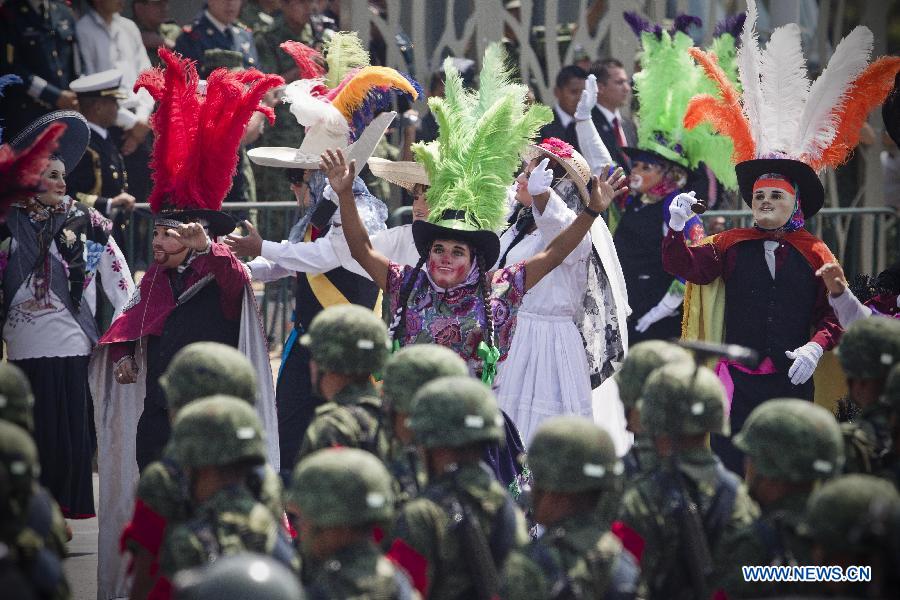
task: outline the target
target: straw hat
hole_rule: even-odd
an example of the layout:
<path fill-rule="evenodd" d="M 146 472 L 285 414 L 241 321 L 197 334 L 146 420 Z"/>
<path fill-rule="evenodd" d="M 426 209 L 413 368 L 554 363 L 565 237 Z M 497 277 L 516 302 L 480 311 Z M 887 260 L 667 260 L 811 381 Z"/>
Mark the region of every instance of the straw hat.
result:
<path fill-rule="evenodd" d="M 557 138 L 546 138 L 539 144 L 530 144 L 521 154 L 523 159 L 527 162 L 537 158 L 549 158 L 559 163 L 576 186 L 584 204 L 588 206 L 590 195 L 587 186 L 592 174 L 589 165 L 582 155 L 569 144 Z"/>
<path fill-rule="evenodd" d="M 430 182 L 424 166 L 414 161 L 393 161 L 372 156 L 368 161 L 368 165 L 372 173 L 376 176 L 412 192 L 416 185 L 430 186 Z"/>

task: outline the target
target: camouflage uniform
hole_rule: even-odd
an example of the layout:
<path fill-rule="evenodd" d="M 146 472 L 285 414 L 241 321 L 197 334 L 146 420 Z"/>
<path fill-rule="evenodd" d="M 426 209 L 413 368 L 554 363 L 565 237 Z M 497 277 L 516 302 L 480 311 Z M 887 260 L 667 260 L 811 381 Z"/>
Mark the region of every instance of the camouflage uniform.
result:
<path fill-rule="evenodd" d="M 740 433 L 735 436 L 734 443 L 752 462 L 754 473 L 770 479 L 797 484 L 809 483 L 810 488 L 815 481 L 829 478 L 841 472 L 843 464 L 843 442 L 839 425 L 829 411 L 807 401 L 796 399 L 779 399 L 765 402 L 751 412 Z M 808 541 L 801 537 L 797 531 L 810 493 L 799 491 L 786 495 L 771 504 L 761 506 L 761 514 L 753 523 L 722 539 L 722 547 L 728 550 L 717 557 L 717 584 L 731 597 L 777 597 L 808 594 L 813 591 L 808 584 L 783 582 L 744 582 L 741 567 L 745 565 L 809 565 L 813 563 Z M 753 480 L 747 480 L 753 493 Z"/>
<path fill-rule="evenodd" d="M 62 560 L 65 556 L 64 522 L 60 510 L 48 493 L 37 485 L 40 469 L 36 447 L 28 433 L 23 429 L 9 422 L 0 421 L 0 480 L 3 486 L 0 490 L 0 546 L 5 551 L 0 559 L 0 573 L 5 581 L 15 578 L 23 591 L 29 590 L 37 597 L 56 600 L 70 598 L 70 592 L 62 568 Z M 63 538 L 56 535 L 60 522 L 63 528 Z M 9 588 L 4 588 L 4 594 L 13 593 Z"/>
<path fill-rule="evenodd" d="M 245 484 L 234 484 L 221 489 L 205 500 L 195 505 L 192 518 L 167 529 L 160 557 L 161 573 L 170 578 L 180 570 L 215 561 L 217 557 L 249 551 L 270 555 L 297 570 L 299 565 L 278 520 L 266 506 L 258 502 Z M 174 423 L 169 450 L 173 459 L 185 469 L 195 469 L 204 467 L 223 468 L 233 465 L 251 463 L 264 464 L 265 448 L 261 426 L 253 408 L 242 400 L 225 396 L 214 396 L 191 404 L 180 411 Z"/>
<path fill-rule="evenodd" d="M 829 595 L 851 598 L 900 598 L 900 585 L 896 566 L 900 540 L 900 496 L 895 488 L 887 482 L 873 476 L 853 474 L 836 478 L 824 484 L 813 493 L 808 501 L 805 514 L 797 531 L 809 539 L 813 547 L 813 555 L 819 557 L 818 564 L 824 566 L 837 564 L 864 565 L 873 567 L 872 582 L 850 582 L 836 585 L 818 584 L 819 589 Z"/>
<path fill-rule="evenodd" d="M 633 556 L 623 548 L 619 540 L 609 529 L 613 515 L 593 512 L 572 514 L 555 523 L 543 523 L 547 531 L 525 549 L 512 554 L 504 569 L 502 597 L 511 599 L 548 598 L 552 589 L 553 597 L 580 598 L 635 598 L 638 589 L 639 569 Z M 608 433 L 586 419 L 575 417 L 557 417 L 545 421 L 537 432 L 529 450 L 529 463 L 534 480 L 533 488 L 536 495 L 543 491 L 567 494 L 600 493 L 617 495 L 624 466 L 616 457 L 614 444 Z"/>
<path fill-rule="evenodd" d="M 304 526 L 308 523 L 310 534 L 300 536 L 303 569 L 301 579 L 311 597 L 327 599 L 365 598 L 404 599 L 413 597 L 412 586 L 404 573 L 386 558 L 372 540 L 372 528 L 385 526 L 394 516 L 394 498 L 390 476 L 381 462 L 369 453 L 355 448 L 329 448 L 314 453 L 298 463 L 286 499 L 290 509 L 298 515 L 301 531 L 308 531 Z M 326 556 L 315 554 L 313 537 L 331 528 L 353 528 L 362 536 Z"/>
<path fill-rule="evenodd" d="M 0 419 L 15 424 L 32 434 L 34 428 L 33 413 L 34 397 L 31 390 L 30 382 L 20 368 L 8 362 L 2 362 L 0 366 Z"/>
<path fill-rule="evenodd" d="M 844 334 L 837 352 L 846 377 L 863 380 L 884 380 L 892 366 L 900 361 L 900 320 L 887 317 L 873 316 L 853 323 Z M 890 407 L 881 401 L 868 406 L 862 406 L 859 414 L 854 421 L 843 426 L 847 460 L 845 471 L 849 473 L 878 473 L 881 469 L 882 459 L 891 446 Z"/>
<path fill-rule="evenodd" d="M 894 423 L 900 422 L 900 364 L 896 364 L 891 370 L 886 381 L 884 390 L 883 399 L 885 403 L 889 406 L 892 414 L 892 418 Z M 883 469 L 880 476 L 893 482 L 896 488 L 900 489 L 900 449 L 897 444 L 898 440 L 894 439 L 890 452 L 883 459 Z"/>
<path fill-rule="evenodd" d="M 363 378 L 381 369 L 388 355 L 387 329 L 382 321 L 372 311 L 357 305 L 344 304 L 326 308 L 312 320 L 308 333 L 301 338 L 301 343 L 309 347 L 311 357 L 321 371 Z M 367 380 L 366 383 L 350 383 L 329 400 L 317 408 L 313 420 L 307 429 L 297 460 L 325 447 L 339 446 L 362 448 L 384 458 L 388 452 L 387 432 L 383 429 L 381 402 L 373 385 Z"/>
<path fill-rule="evenodd" d="M 446 347 L 434 344 L 415 344 L 401 349 L 387 360 L 383 372 L 382 396 L 388 427 L 392 427 L 396 419 L 406 419 L 411 412 L 415 393 L 425 384 L 439 377 L 468 375 L 467 365 L 456 353 Z M 390 439 L 390 448 L 385 462 L 394 480 L 399 506 L 417 496 L 426 483 L 427 475 L 414 446 L 403 442 L 395 434 Z"/>
<path fill-rule="evenodd" d="M 187 570 L 177 575 L 174 582 L 175 590 L 175 600 L 246 600 L 252 598 L 258 598 L 268 600 L 304 600 L 305 596 L 294 573 L 276 561 L 264 555 L 243 553 L 222 558 L 207 566 Z"/>
<path fill-rule="evenodd" d="M 666 364 L 677 362 L 693 363 L 691 355 L 681 347 L 661 340 L 649 340 L 633 345 L 626 357 L 621 368 L 614 376 L 627 419 L 630 411 L 637 410 L 637 403 L 644 385 L 652 371 Z M 653 470 L 657 463 L 655 450 L 651 439 L 643 433 L 635 433 L 632 446 L 623 458 L 625 473 L 628 480 Z"/>
<path fill-rule="evenodd" d="M 272 28 L 274 24 L 279 17 L 271 15 L 264 11 L 256 1 L 248 0 L 244 2 L 239 15 L 239 22 L 244 26 L 252 31 L 255 36 Z M 261 64 L 262 53 L 257 40 L 257 49 L 260 55 L 260 62 Z"/>
<path fill-rule="evenodd" d="M 642 578 L 649 591 L 649 597 L 682 598 L 708 597 L 712 587 L 712 565 L 703 565 L 703 590 L 694 591 L 688 567 L 689 556 L 701 556 L 703 541 L 713 557 L 725 551 L 719 540 L 751 522 L 757 511 L 737 476 L 727 471 L 708 446 L 677 450 L 673 456 L 660 460 L 659 466 L 636 482 L 624 495 L 621 510 L 621 519 L 625 536 L 635 541 L 636 551 L 641 552 Z M 716 375 L 709 369 L 681 363 L 666 365 L 654 371 L 647 381 L 638 404 L 643 430 L 652 438 L 667 436 L 676 441 L 684 436 L 694 436 L 711 433 L 727 434 L 727 423 L 724 417 L 724 391 Z M 693 520 L 691 514 L 696 515 L 702 530 L 693 545 L 683 531 Z"/>
<path fill-rule="evenodd" d="M 485 466 L 479 463 L 462 462 L 442 473 L 430 473 L 429 484 L 420 496 L 403 507 L 392 532 L 393 541 L 389 555 L 405 567 L 423 596 L 436 600 L 475 597 L 475 587 L 484 583 L 476 582 L 474 568 L 488 564 L 500 571 L 511 551 L 524 545 L 528 540 L 524 518 L 507 493 Z M 424 385 L 415 396 L 409 422 L 416 443 L 427 451 L 434 448 L 463 449 L 500 441 L 504 436 L 504 422 L 492 393 L 483 383 L 468 377 L 443 377 Z M 471 543 L 470 534 L 484 540 L 480 548 Z"/>
<path fill-rule="evenodd" d="M 297 77 L 296 66 L 292 58 L 278 46 L 285 41 L 294 40 L 311 46 L 314 42 L 312 28 L 307 24 L 299 36 L 286 25 L 283 18 L 277 17 L 269 30 L 257 30 L 254 36 L 259 54 L 260 68 L 263 72 L 279 74 L 283 76 L 293 71 L 293 78 L 285 78 L 287 84 Z M 263 147 L 299 147 L 305 133 L 304 128 L 290 111 L 290 104 L 279 102 L 274 108 L 276 117 L 275 126 L 267 126 L 255 145 Z M 294 199 L 284 169 L 275 169 L 253 164 L 253 169 L 257 187 L 257 197 L 263 201 L 290 201 Z"/>

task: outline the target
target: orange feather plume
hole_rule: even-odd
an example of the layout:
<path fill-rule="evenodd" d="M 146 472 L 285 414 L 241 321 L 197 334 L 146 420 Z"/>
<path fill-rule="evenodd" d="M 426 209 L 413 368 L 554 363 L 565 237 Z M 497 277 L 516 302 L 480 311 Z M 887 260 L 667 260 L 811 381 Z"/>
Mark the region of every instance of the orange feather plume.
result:
<path fill-rule="evenodd" d="M 835 109 L 838 125 L 834 141 L 822 154 L 818 160 L 810 161 L 810 166 L 817 171 L 827 167 L 833 168 L 843 163 L 858 144 L 861 130 L 871 110 L 883 103 L 894 84 L 895 78 L 900 69 L 900 57 L 882 57 L 869 65 L 851 84 L 847 96 L 851 100 Z"/>
<path fill-rule="evenodd" d="M 361 69 L 348 81 L 342 87 L 332 100 L 332 105 L 339 110 L 346 119 L 350 120 L 355 110 L 365 102 L 373 88 L 390 89 L 398 89 L 408 94 L 415 100 L 418 96 L 417 91 L 403 75 L 391 68 L 376 66 L 369 66 Z"/>
<path fill-rule="evenodd" d="M 706 94 L 695 96 L 690 100 L 683 121 L 685 128 L 691 129 L 704 122 L 709 122 L 716 132 L 728 136 L 733 140 L 734 150 L 732 158 L 735 163 L 753 159 L 755 155 L 755 143 L 752 136 L 750 125 L 741 108 L 740 95 L 718 64 L 715 54 L 705 52 L 698 48 L 690 48 L 688 51 L 719 89 L 721 98 L 715 98 Z"/>

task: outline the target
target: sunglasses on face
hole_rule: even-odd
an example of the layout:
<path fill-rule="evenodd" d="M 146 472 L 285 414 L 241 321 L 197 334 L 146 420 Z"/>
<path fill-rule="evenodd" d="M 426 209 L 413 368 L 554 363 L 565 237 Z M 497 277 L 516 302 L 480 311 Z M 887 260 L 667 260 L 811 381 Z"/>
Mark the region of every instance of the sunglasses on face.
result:
<path fill-rule="evenodd" d="M 307 183 L 306 176 L 306 170 L 302 169 L 291 169 L 286 172 L 286 176 L 288 180 L 291 184 L 298 185 L 305 184 Z"/>

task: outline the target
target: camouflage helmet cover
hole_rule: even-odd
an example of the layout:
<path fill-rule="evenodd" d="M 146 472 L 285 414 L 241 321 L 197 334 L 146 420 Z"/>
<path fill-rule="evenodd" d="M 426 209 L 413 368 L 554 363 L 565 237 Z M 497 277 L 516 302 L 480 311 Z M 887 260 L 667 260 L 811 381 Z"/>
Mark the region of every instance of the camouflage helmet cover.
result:
<path fill-rule="evenodd" d="M 840 427 L 832 414 L 826 409 L 808 401 L 796 399 L 773 399 L 760 405 L 751 412 L 739 433 L 734 436 L 733 444 L 753 460 L 754 470 L 767 477 L 790 482 L 802 482 L 828 478 L 841 472 L 844 460 L 843 440 Z"/>
<path fill-rule="evenodd" d="M 893 367 L 889 373 L 885 384 L 884 393 L 884 401 L 892 408 L 895 413 L 900 413 L 900 362 Z"/>
<path fill-rule="evenodd" d="M 620 398 L 626 409 L 634 408 L 650 373 L 663 365 L 676 362 L 692 363 L 693 359 L 688 351 L 674 344 L 661 340 L 647 340 L 639 343 L 631 347 L 621 367 L 614 377 L 618 386 Z"/>
<path fill-rule="evenodd" d="M 662 434 L 675 435 L 695 435 L 709 432 L 728 435 L 729 429 L 725 414 L 725 394 L 723 386 L 715 373 L 708 368 L 687 363 L 672 363 L 654 370 L 647 381 L 638 404 L 641 414 L 641 426 L 650 437 Z"/>
<path fill-rule="evenodd" d="M 192 468 L 207 466 L 223 466 L 245 461 L 262 464 L 266 458 L 266 450 L 261 425 L 254 408 L 242 399 L 221 395 L 191 402 L 180 411 L 174 423 L 168 450 L 171 457 L 182 466 Z"/>
<path fill-rule="evenodd" d="M 859 379 L 881 379 L 885 377 L 893 365 L 900 362 L 900 320 L 876 315 L 854 322 L 844 333 L 836 350 L 845 373 L 849 377 Z"/>
<path fill-rule="evenodd" d="M 460 356 L 448 348 L 435 344 L 415 344 L 403 348 L 388 358 L 382 373 L 383 377 L 382 393 L 386 404 L 391 410 L 406 414 L 411 412 L 413 396 L 425 384 L 439 377 L 450 376 L 464 376 L 468 374 L 467 366 Z"/>
<path fill-rule="evenodd" d="M 245 600 L 249 598 L 263 598 L 267 600 L 301 600 L 305 597 L 296 576 L 285 566 L 269 556 L 247 553 L 222 557 L 204 566 L 181 571 L 174 577 L 174 600 Z"/>
<path fill-rule="evenodd" d="M 427 448 L 440 447 L 459 447 L 481 442 L 504 440 L 504 420 L 491 390 L 480 381 L 467 376 L 440 377 L 423 386 L 414 396 L 412 409 L 408 421 L 408 426 L 413 431 L 415 442 Z"/>
<path fill-rule="evenodd" d="M 196 342 L 186 346 L 176 353 L 166 370 L 159 379 L 159 383 L 166 396 L 170 412 L 175 413 L 191 401 L 220 394 L 239 398 L 255 405 L 257 393 L 257 380 L 255 370 L 247 357 L 233 347 L 214 342 Z"/>
<path fill-rule="evenodd" d="M 832 479 L 813 492 L 808 501 L 804 518 L 797 531 L 810 538 L 827 550 L 835 551 L 866 552 L 876 551 L 895 541 L 900 525 L 900 496 L 895 488 L 889 481 L 870 475 L 851 474 Z"/>
<path fill-rule="evenodd" d="M 390 521 L 394 513 L 394 496 L 391 476 L 381 461 L 369 452 L 353 448 L 327 448 L 314 452 L 302 460 L 296 467 L 286 496 L 288 501 L 298 507 L 303 518 L 320 527 L 351 526 Z"/>
<path fill-rule="evenodd" d="M 23 517 L 26 513 L 28 500 L 31 496 L 34 482 L 40 475 L 40 466 L 36 447 L 28 432 L 13 423 L 0 421 L 0 513 L 7 512 L 16 518 Z M 7 516 L 0 514 L 0 520 L 6 520 Z"/>
<path fill-rule="evenodd" d="M 34 399 L 30 383 L 22 370 L 15 365 L 4 361 L 0 366 L 0 420 L 8 421 L 17 425 L 29 432 L 33 432 L 34 427 L 33 418 L 33 411 Z"/>
<path fill-rule="evenodd" d="M 584 417 L 560 416 L 545 420 L 538 429 L 529 447 L 528 460 L 536 488 L 563 493 L 576 493 L 599 489 L 615 489 L 623 469 L 623 463 L 618 459 L 612 438 L 606 431 Z"/>
<path fill-rule="evenodd" d="M 309 347 L 312 358 L 319 367 L 329 372 L 352 375 L 372 373 L 381 369 L 388 355 L 388 342 L 387 329 L 383 321 L 370 310 L 358 305 L 343 304 L 328 307 L 317 315 L 310 324 L 309 331 L 301 339 L 302 344 Z"/>

